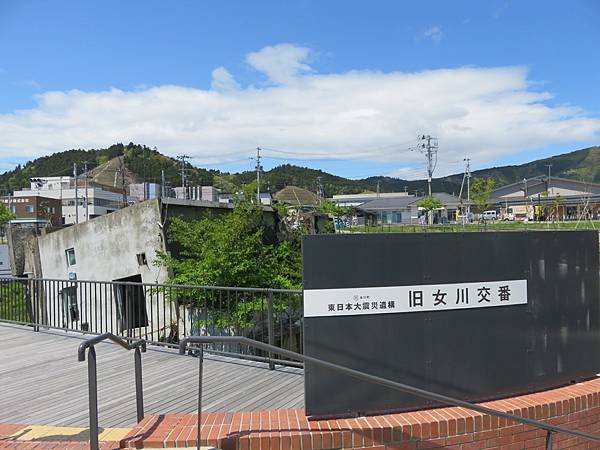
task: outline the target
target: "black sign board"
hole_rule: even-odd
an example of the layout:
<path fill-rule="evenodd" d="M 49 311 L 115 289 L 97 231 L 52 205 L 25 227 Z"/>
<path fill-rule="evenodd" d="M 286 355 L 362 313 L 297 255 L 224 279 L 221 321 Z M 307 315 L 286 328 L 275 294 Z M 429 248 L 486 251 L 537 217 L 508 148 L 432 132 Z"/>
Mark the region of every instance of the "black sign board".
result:
<path fill-rule="evenodd" d="M 481 401 L 546 389 L 593 377 L 599 371 L 600 335 L 599 250 L 598 233 L 591 231 L 534 232 L 434 233 L 319 235 L 305 237 L 303 246 L 305 302 L 304 347 L 306 354 L 372 374 L 469 401 Z M 333 416 L 408 410 L 433 406 L 428 401 L 307 364 L 305 370 L 306 414 L 314 416 Z"/>

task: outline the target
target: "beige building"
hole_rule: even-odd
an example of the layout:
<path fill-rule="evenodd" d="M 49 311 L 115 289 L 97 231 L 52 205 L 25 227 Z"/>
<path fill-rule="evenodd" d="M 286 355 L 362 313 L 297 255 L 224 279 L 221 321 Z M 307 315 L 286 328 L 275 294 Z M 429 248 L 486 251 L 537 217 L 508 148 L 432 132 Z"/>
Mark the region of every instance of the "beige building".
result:
<path fill-rule="evenodd" d="M 491 202 L 495 207 L 501 220 L 546 220 L 551 215 L 553 219 L 563 220 L 598 219 L 600 212 L 600 184 L 555 177 L 538 176 L 504 186 L 494 190 L 491 194 Z"/>

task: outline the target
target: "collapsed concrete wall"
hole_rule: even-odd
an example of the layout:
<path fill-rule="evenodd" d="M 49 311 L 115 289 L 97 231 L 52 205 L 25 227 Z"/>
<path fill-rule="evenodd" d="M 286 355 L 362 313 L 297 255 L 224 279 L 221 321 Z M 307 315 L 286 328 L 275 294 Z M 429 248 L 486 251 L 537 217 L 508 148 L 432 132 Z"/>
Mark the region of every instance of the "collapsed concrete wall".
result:
<path fill-rule="evenodd" d="M 39 231 L 35 228 L 11 226 L 7 231 L 7 238 L 12 275 L 20 277 L 24 276 L 35 277 L 41 277 L 42 274 L 40 261 L 39 250 L 37 239 Z"/>

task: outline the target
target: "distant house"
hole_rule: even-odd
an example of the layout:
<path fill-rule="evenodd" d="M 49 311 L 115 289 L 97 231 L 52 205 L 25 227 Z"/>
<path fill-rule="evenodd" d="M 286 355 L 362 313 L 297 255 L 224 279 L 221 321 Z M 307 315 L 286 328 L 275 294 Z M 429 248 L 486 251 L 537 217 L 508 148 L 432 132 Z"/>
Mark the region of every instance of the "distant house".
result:
<path fill-rule="evenodd" d="M 392 199 L 409 197 L 408 192 L 378 193 L 370 193 L 352 194 L 347 194 L 333 195 L 332 200 L 334 202 L 339 206 L 348 207 L 355 207 L 377 199 Z"/>
<path fill-rule="evenodd" d="M 123 207 L 123 195 L 120 190 L 107 187 L 90 181 L 86 182 L 85 180 L 67 176 L 45 177 L 32 178 L 30 188 L 14 192 L 14 198 L 28 198 L 36 196 L 55 199 L 61 201 L 62 223 L 67 225 L 85 221 L 117 210 Z"/>
<path fill-rule="evenodd" d="M 175 196 L 175 198 L 179 199 L 200 200 L 207 202 L 218 202 L 221 194 L 221 190 L 213 186 L 188 186 L 184 187 L 176 187 L 173 189 Z"/>
<path fill-rule="evenodd" d="M 160 184 L 147 182 L 141 183 L 133 183 L 128 186 L 129 192 L 129 198 L 139 202 L 151 199 L 161 198 L 162 187 Z"/>
<path fill-rule="evenodd" d="M 419 224 L 419 219 L 425 212 L 418 206 L 418 202 L 425 197 L 417 197 L 410 195 L 404 195 L 395 197 L 382 197 L 363 203 L 355 208 L 365 215 L 366 223 L 374 225 L 385 224 Z M 434 223 L 442 223 L 455 220 L 456 216 L 456 212 L 460 206 L 460 198 L 446 193 L 434 193 L 433 197 L 437 198 L 444 205 L 440 209 L 433 212 L 433 219 Z"/>
<path fill-rule="evenodd" d="M 10 223 L 15 225 L 30 226 L 42 228 L 47 226 L 58 227 L 62 225 L 62 201 L 58 199 L 34 195 L 28 196 L 17 196 L 19 197 L 8 196 L 0 197 L 0 199 L 6 208 L 10 210 L 16 217 Z"/>
<path fill-rule="evenodd" d="M 575 220 L 582 217 L 590 217 L 597 218 L 600 211 L 600 184 L 579 181 L 556 177 L 538 176 L 497 188 L 490 193 L 490 202 L 499 213 L 500 219 L 531 220 L 535 218 L 542 219 L 547 209 L 557 207 L 557 220 Z"/>

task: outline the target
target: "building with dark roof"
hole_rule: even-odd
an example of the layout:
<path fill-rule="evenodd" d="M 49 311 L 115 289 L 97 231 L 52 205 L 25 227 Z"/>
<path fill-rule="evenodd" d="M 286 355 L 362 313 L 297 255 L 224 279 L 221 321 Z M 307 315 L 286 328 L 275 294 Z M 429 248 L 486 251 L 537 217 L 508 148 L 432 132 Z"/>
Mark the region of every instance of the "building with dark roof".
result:
<path fill-rule="evenodd" d="M 389 198 L 382 197 L 363 203 L 355 208 L 364 214 L 366 222 L 372 224 L 417 224 L 421 222 L 425 212 L 417 203 L 425 197 L 405 196 Z M 431 196 L 441 201 L 443 207 L 433 212 L 433 219 L 434 223 L 443 223 L 455 220 L 456 212 L 460 205 L 460 198 L 446 193 L 435 193 Z"/>
<path fill-rule="evenodd" d="M 307 207 L 315 207 L 320 204 L 320 198 L 314 193 L 305 189 L 295 186 L 288 186 L 274 194 L 274 198 L 279 202 L 292 206 L 300 208 Z"/>
<path fill-rule="evenodd" d="M 600 184 L 555 177 L 537 176 L 497 188 L 490 193 L 490 202 L 498 212 L 501 219 L 514 220 L 532 220 L 536 219 L 545 220 L 547 215 L 552 214 L 556 220 L 575 220 L 583 218 L 598 218 L 600 213 Z"/>

